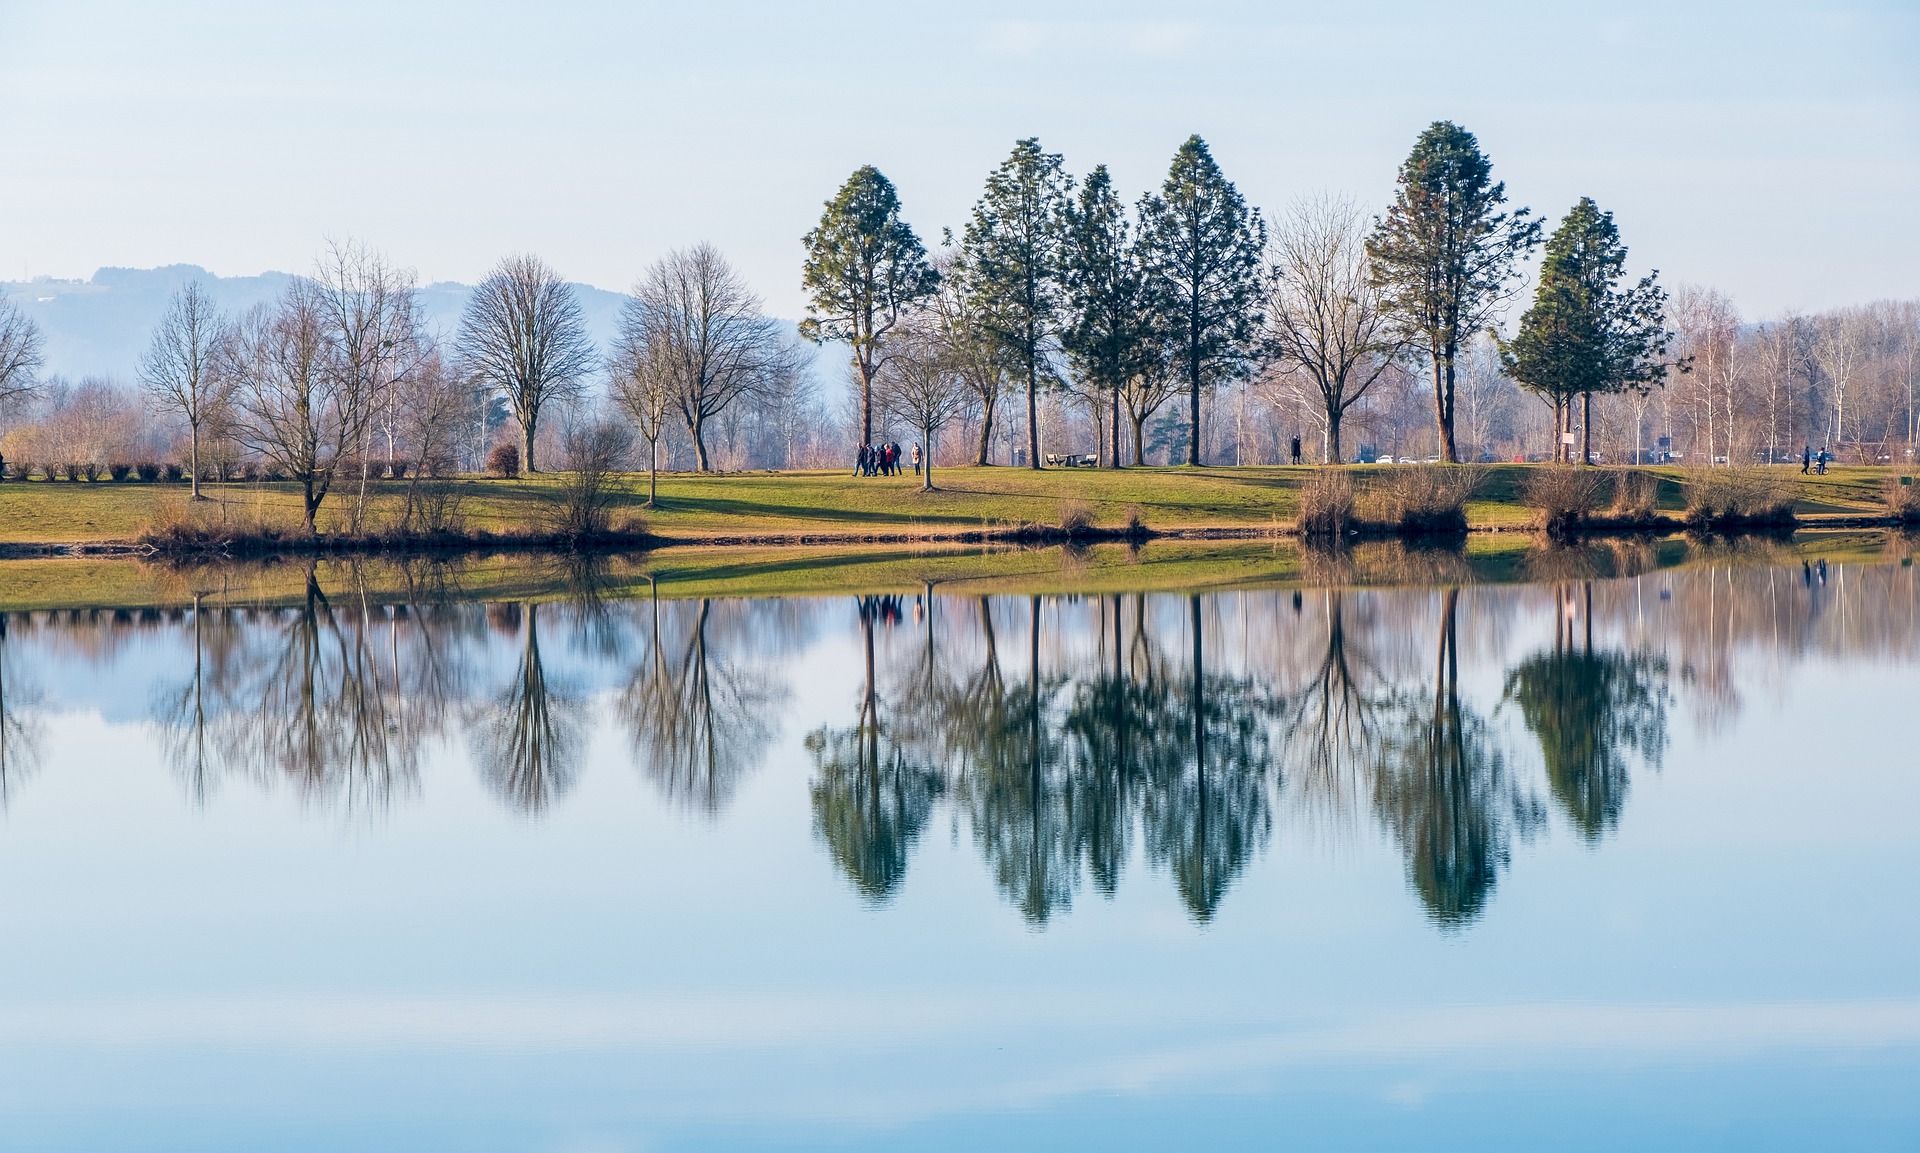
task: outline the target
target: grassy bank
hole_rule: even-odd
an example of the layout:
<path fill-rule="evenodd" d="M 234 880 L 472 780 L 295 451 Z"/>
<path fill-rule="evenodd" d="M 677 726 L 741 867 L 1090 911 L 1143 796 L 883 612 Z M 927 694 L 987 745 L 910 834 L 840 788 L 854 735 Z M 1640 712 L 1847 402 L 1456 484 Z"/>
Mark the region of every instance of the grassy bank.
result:
<path fill-rule="evenodd" d="M 1599 579 L 1694 565 L 1781 564 L 1819 558 L 1860 563 L 1909 560 L 1920 547 L 1920 538 L 1885 532 L 1812 531 L 1787 540 L 1759 537 L 1730 541 L 1677 536 L 1552 545 L 1527 534 L 1486 534 L 1449 547 L 1423 547 L 1382 539 L 1331 550 L 1290 540 L 1229 542 L 1154 541 L 1138 547 L 1107 543 L 1084 548 L 921 548 L 842 546 L 823 548 L 688 548 L 587 562 L 577 558 L 501 555 L 458 559 L 319 558 L 184 565 L 123 558 L 77 557 L 0 561 L 0 611 L 168 609 L 192 604 L 266 606 L 299 604 L 312 581 L 329 598 L 398 603 L 606 598 L 837 595 L 892 593 L 1031 593 L 1186 592 L 1286 586 L 1454 585 L 1519 581 Z"/>
<path fill-rule="evenodd" d="M 1082 505 L 1096 527 L 1117 529 L 1135 515 L 1152 531 L 1286 529 L 1298 516 L 1299 492 L 1312 468 L 1250 467 L 1045 470 L 998 468 L 940 470 L 938 492 L 922 493 L 913 478 L 857 479 L 838 472 L 663 475 L 658 508 L 644 509 L 645 475 L 622 477 L 623 514 L 639 515 L 653 534 L 681 542 L 746 544 L 882 538 L 899 541 L 1060 522 L 1070 503 Z M 0 544 L 84 545 L 131 541 L 159 523 L 297 526 L 300 497 L 290 483 L 256 482 L 204 486 L 212 499 L 189 506 L 184 485 L 162 483 L 10 481 L 0 485 Z M 546 476 L 512 481 L 467 477 L 442 481 L 458 523 L 469 532 L 506 535 L 540 532 L 551 516 L 558 483 Z M 1888 469 L 1838 466 L 1824 476 L 1801 477 L 1793 468 L 1778 470 L 1803 523 L 1880 515 Z M 1466 512 L 1473 528 L 1523 528 L 1532 518 L 1523 498 L 1527 474 L 1541 466 L 1489 466 Z M 378 529 L 398 522 L 404 482 L 376 483 L 367 504 L 365 523 Z M 1679 469 L 1652 469 L 1660 479 L 1659 509 L 1677 514 L 1684 507 L 1687 476 Z M 351 486 L 332 495 L 322 510 L 321 531 L 335 534 L 346 528 L 355 497 Z M 1351 473 L 1362 488 L 1393 472 L 1393 467 L 1353 466 Z"/>

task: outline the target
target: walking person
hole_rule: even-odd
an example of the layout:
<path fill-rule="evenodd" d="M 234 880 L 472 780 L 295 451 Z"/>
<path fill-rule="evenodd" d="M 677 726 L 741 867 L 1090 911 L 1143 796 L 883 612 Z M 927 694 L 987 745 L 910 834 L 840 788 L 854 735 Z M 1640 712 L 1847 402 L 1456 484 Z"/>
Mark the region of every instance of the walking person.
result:
<path fill-rule="evenodd" d="M 1806 475 L 1811 471 L 1812 457 L 1812 451 L 1809 443 L 1803 449 L 1803 456 L 1801 474 Z"/>
<path fill-rule="evenodd" d="M 1827 465 L 1830 455 L 1828 448 L 1823 446 L 1818 455 L 1817 466 L 1817 475 L 1825 475 L 1827 471 Z"/>
<path fill-rule="evenodd" d="M 1300 465 L 1302 458 L 1302 443 L 1300 437 L 1296 435 L 1292 437 L 1290 443 L 1291 463 L 1294 465 Z"/>
<path fill-rule="evenodd" d="M 914 476 L 918 478 L 921 474 L 922 456 L 922 451 L 920 446 L 917 442 L 911 449 L 911 460 Z"/>
<path fill-rule="evenodd" d="M 853 476 L 858 477 L 864 474 L 867 458 L 867 450 L 865 446 L 861 446 L 857 451 Z"/>

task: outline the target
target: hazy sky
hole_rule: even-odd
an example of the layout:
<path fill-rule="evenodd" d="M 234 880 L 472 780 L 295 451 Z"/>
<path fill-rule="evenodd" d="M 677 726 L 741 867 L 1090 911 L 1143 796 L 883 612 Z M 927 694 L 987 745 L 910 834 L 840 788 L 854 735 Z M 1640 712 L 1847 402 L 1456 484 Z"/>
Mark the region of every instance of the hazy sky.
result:
<path fill-rule="evenodd" d="M 573 278 L 617 289 L 668 248 L 709 239 L 737 261 L 778 314 L 799 313 L 799 238 L 851 168 L 874 162 L 899 184 L 909 219 L 930 242 L 962 223 L 986 173 L 1018 137 L 1036 134 L 1079 174 L 1104 161 L 1131 197 L 1159 180 L 1177 143 L 1199 131 L 1247 196 L 1273 213 L 1299 194 L 1335 188 L 1379 206 L 1414 135 L 1434 118 L 1453 118 L 1477 133 L 1514 199 L 1555 220 L 1582 194 L 1614 211 L 1637 266 L 1728 289 L 1751 315 L 1920 292 L 1920 6 L 1914 0 L 1534 3 L 892 3 L 308 2 L 0 0 L 0 275 L 88 276 L 97 266 L 196 262 L 224 275 L 307 267 L 323 235 L 359 235 L 431 279 L 476 279 L 503 251 L 535 250 Z"/>

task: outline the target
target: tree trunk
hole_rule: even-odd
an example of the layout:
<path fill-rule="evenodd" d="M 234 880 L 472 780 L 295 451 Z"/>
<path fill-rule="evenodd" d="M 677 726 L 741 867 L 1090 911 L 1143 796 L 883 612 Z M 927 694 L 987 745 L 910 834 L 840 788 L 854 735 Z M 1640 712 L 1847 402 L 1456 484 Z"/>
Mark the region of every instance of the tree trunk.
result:
<path fill-rule="evenodd" d="M 989 465 L 990 441 L 993 425 L 993 404 L 983 404 L 982 421 L 978 449 L 975 465 L 983 467 Z"/>
<path fill-rule="evenodd" d="M 199 422 L 195 421 L 190 426 L 190 499 L 195 500 L 203 499 L 200 490 L 199 463 Z"/>
<path fill-rule="evenodd" d="M 929 492 L 933 491 L 932 477 L 933 461 L 932 445 L 934 429 L 926 426 L 923 430 L 922 491 Z"/>
<path fill-rule="evenodd" d="M 530 474 L 537 471 L 535 460 L 534 448 L 537 426 L 537 417 L 529 415 L 522 423 L 523 435 L 523 449 L 522 453 L 524 471 Z"/>
<path fill-rule="evenodd" d="M 647 507 L 651 508 L 656 506 L 657 500 L 657 438 L 649 440 L 650 450 L 649 473 L 649 496 L 647 502 Z"/>
<path fill-rule="evenodd" d="M 1028 363 L 1027 384 L 1027 403 L 1029 454 L 1029 468 L 1037 471 L 1040 467 L 1037 415 L 1037 364 L 1030 358 Z"/>
<path fill-rule="evenodd" d="M 1454 424 L 1454 401 L 1456 377 L 1455 350 L 1448 348 L 1446 358 L 1444 377 L 1444 397 L 1437 396 L 1436 401 L 1439 406 L 1442 459 L 1448 463 L 1458 463 Z"/>
<path fill-rule="evenodd" d="M 1135 466 L 1140 466 L 1144 464 L 1144 441 L 1143 428 L 1145 416 L 1132 416 L 1133 434 L 1134 460 Z"/>
<path fill-rule="evenodd" d="M 316 516 L 319 501 L 316 497 L 313 478 L 310 473 L 303 481 L 303 526 L 307 535 L 311 537 L 317 535 Z"/>
<path fill-rule="evenodd" d="M 1189 356 L 1190 430 L 1188 460 L 1190 466 L 1200 465 L 1201 406 L 1200 401 L 1200 372 L 1197 342 L 1190 342 Z"/>
<path fill-rule="evenodd" d="M 1583 423 L 1582 432 L 1582 457 L 1580 462 L 1583 467 L 1589 465 L 1592 457 L 1591 420 L 1591 404 L 1592 394 L 1588 392 L 1582 394 L 1583 412 L 1582 419 Z"/>
<path fill-rule="evenodd" d="M 704 444 L 704 417 L 697 414 L 689 421 L 690 432 L 696 450 L 697 468 L 699 472 L 706 473 L 710 471 L 708 454 Z"/>
<path fill-rule="evenodd" d="M 1121 468 L 1120 455 L 1121 440 L 1120 435 L 1120 389 L 1116 385 L 1112 390 L 1110 427 L 1111 431 L 1111 451 L 1109 468 Z"/>
<path fill-rule="evenodd" d="M 1343 460 L 1343 452 L 1341 440 L 1341 426 L 1342 414 L 1336 406 L 1330 406 L 1327 414 L 1326 463 L 1339 465 Z"/>
<path fill-rule="evenodd" d="M 863 352 L 855 358 L 861 378 L 862 398 L 862 430 L 861 447 L 872 444 L 872 405 L 871 386 L 874 370 L 867 353 Z M 702 460 L 701 471 L 705 471 L 704 454 Z"/>

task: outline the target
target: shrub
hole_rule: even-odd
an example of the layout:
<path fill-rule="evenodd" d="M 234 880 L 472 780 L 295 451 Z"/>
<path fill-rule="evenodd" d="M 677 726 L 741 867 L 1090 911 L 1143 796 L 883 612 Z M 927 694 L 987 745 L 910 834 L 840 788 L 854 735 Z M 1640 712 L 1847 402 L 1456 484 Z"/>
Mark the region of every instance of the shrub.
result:
<path fill-rule="evenodd" d="M 1699 469 L 1688 480 L 1685 519 L 1690 526 L 1700 529 L 1739 527 L 1791 527 L 1796 521 L 1786 484 L 1780 476 L 1763 468 L 1720 468 Z"/>
<path fill-rule="evenodd" d="M 184 479 L 185 470 L 179 463 L 169 463 L 164 466 L 165 481 L 178 482 Z"/>
<path fill-rule="evenodd" d="M 12 474 L 15 478 L 23 481 L 30 480 L 33 474 L 40 466 L 34 462 L 23 460 L 14 463 L 10 466 Z"/>
<path fill-rule="evenodd" d="M 114 482 L 124 482 L 133 471 L 132 465 L 124 462 L 110 463 L 107 467 L 108 474 Z"/>
<path fill-rule="evenodd" d="M 88 482 L 93 482 L 98 480 L 102 471 L 101 466 L 97 463 L 90 461 L 82 465 L 82 472 Z"/>
<path fill-rule="evenodd" d="M 409 462 L 402 460 L 396 460 L 390 465 L 389 474 L 395 480 L 405 479 L 408 474 L 410 467 Z"/>
<path fill-rule="evenodd" d="M 140 480 L 146 482 L 152 482 L 158 479 L 161 474 L 161 467 L 158 463 L 150 461 L 143 461 L 135 465 L 135 472 Z"/>
<path fill-rule="evenodd" d="M 508 441 L 494 446 L 486 458 L 485 469 L 489 474 L 499 478 L 507 479 L 516 478 L 520 475 L 521 463 L 519 446 Z"/>
<path fill-rule="evenodd" d="M 1062 533 L 1070 538 L 1086 536 L 1093 530 L 1095 518 L 1092 507 L 1084 501 L 1073 499 L 1062 501 L 1059 526 Z"/>
<path fill-rule="evenodd" d="M 1605 474 L 1592 469 L 1556 465 L 1530 471 L 1523 486 L 1522 498 L 1527 507 L 1533 510 L 1535 526 L 1554 537 L 1577 531 L 1589 523 L 1599 505 L 1606 479 Z"/>
<path fill-rule="evenodd" d="M 1480 472 L 1468 466 L 1420 465 L 1391 471 L 1371 495 L 1379 523 L 1407 535 L 1458 535 L 1468 531 L 1465 507 L 1481 478 Z"/>
<path fill-rule="evenodd" d="M 61 466 L 62 475 L 68 483 L 78 482 L 83 472 L 83 467 L 77 463 L 66 463 Z"/>
<path fill-rule="evenodd" d="M 1144 512 L 1137 504 L 1128 506 L 1125 514 L 1124 531 L 1127 536 L 1133 538 L 1147 537 L 1149 530 L 1144 519 Z"/>
<path fill-rule="evenodd" d="M 1322 466 L 1314 471 L 1300 493 L 1299 531 L 1305 536 L 1340 537 L 1357 526 L 1355 512 L 1357 500 L 1350 474 L 1338 466 Z"/>
<path fill-rule="evenodd" d="M 1613 501 L 1608 514 L 1618 520 L 1639 523 L 1651 522 L 1656 515 L 1659 491 L 1659 478 L 1652 474 L 1628 468 L 1615 473 Z"/>
<path fill-rule="evenodd" d="M 575 542 L 608 534 L 613 512 L 622 497 L 612 484 L 615 472 L 631 448 L 631 437 L 624 424 L 603 420 L 567 431 L 562 444 L 567 471 L 562 475 L 550 516 L 555 534 Z M 517 471 L 517 449 L 514 462 Z"/>
<path fill-rule="evenodd" d="M 1883 501 L 1889 515 L 1904 525 L 1920 524 L 1920 483 L 1902 483 L 1904 478 L 1891 478 L 1885 484 Z"/>

